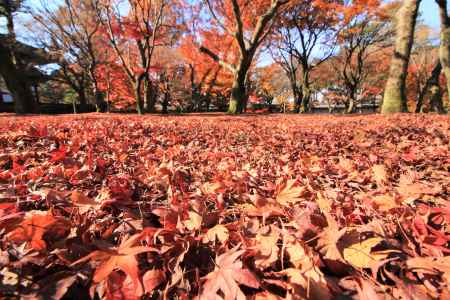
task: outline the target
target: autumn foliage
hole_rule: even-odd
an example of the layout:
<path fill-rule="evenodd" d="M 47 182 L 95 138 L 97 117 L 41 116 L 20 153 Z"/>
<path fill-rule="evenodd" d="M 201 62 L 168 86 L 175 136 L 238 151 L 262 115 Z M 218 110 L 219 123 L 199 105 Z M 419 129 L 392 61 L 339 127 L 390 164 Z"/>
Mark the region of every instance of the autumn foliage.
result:
<path fill-rule="evenodd" d="M 17 118 L 2 116 L 0 121 L 0 245 L 2 253 L 0 263 L 1 295 L 5 297 L 31 299 L 91 298 L 104 299 L 245 299 L 334 299 L 339 295 L 357 299 L 425 299 L 448 298 L 449 270 L 450 175 L 449 122 L 447 117 L 432 115 L 349 117 L 170 117 L 146 117 L 95 115 L 42 117 Z"/>

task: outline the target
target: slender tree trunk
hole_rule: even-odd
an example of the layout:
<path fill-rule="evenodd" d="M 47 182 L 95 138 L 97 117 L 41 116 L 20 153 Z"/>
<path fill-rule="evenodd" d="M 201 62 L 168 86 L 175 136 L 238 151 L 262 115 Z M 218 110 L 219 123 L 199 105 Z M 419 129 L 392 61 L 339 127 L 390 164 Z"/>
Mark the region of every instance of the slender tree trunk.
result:
<path fill-rule="evenodd" d="M 169 92 L 165 92 L 164 95 L 162 106 L 162 113 L 164 114 L 168 114 L 168 108 L 170 100 L 170 96 Z"/>
<path fill-rule="evenodd" d="M 447 0 L 436 0 L 439 7 L 440 15 L 441 26 L 440 39 L 440 47 L 439 51 L 440 61 L 442 66 L 443 72 L 446 78 L 447 92 L 447 96 L 450 102 L 450 21 L 447 8 Z"/>
<path fill-rule="evenodd" d="M 346 112 L 348 114 L 350 114 L 354 112 L 355 105 L 355 101 L 354 97 L 351 97 L 349 100 L 348 106 Z"/>
<path fill-rule="evenodd" d="M 143 102 L 141 91 L 141 85 L 142 81 L 140 78 L 136 80 L 134 84 L 134 90 L 136 105 L 136 110 L 139 115 L 142 115 L 143 111 L 142 110 L 142 100 Z"/>
<path fill-rule="evenodd" d="M 73 114 L 77 114 L 77 107 L 76 100 L 74 97 L 72 101 Z"/>
<path fill-rule="evenodd" d="M 395 49 L 391 61 L 389 76 L 385 88 L 381 112 L 384 114 L 407 111 L 407 101 L 405 89 L 405 84 L 412 45 L 414 38 L 414 33 L 420 0 L 404 0 L 402 5 L 397 14 L 396 38 Z"/>

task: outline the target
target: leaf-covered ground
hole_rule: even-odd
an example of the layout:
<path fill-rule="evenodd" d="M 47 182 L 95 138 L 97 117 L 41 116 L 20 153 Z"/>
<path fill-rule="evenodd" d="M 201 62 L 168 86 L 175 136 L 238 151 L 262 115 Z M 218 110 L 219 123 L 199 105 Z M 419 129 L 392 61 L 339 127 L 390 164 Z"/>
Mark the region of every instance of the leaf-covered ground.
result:
<path fill-rule="evenodd" d="M 416 115 L 342 117 L 320 116 L 258 116 L 230 117 L 226 116 L 156 117 L 120 116 L 91 114 L 82 116 L 39 117 L 0 117 L 0 297 L 31 299 L 90 299 L 159 299 L 282 299 L 411 299 L 450 298 L 450 124 L 448 116 Z"/>

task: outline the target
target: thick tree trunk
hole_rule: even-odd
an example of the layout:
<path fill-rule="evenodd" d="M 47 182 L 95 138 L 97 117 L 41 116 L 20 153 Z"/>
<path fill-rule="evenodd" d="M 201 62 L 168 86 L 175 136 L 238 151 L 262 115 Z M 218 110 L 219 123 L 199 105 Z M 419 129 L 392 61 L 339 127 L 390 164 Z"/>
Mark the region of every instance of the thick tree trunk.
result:
<path fill-rule="evenodd" d="M 82 88 L 77 91 L 78 96 L 78 100 L 82 109 L 86 108 L 87 104 L 87 100 L 86 93 L 84 88 Z"/>
<path fill-rule="evenodd" d="M 246 95 L 245 78 L 241 78 L 240 74 L 236 74 L 233 83 L 231 91 L 231 96 L 228 111 L 229 114 L 238 114 L 242 113 L 243 105 L 244 104 Z"/>
<path fill-rule="evenodd" d="M 303 66 L 302 71 L 303 69 L 303 72 L 302 77 L 303 77 L 301 89 L 302 89 L 302 93 L 303 95 L 301 105 L 301 113 L 305 113 L 309 112 L 311 94 L 309 78 L 309 74 L 306 66 Z"/>
<path fill-rule="evenodd" d="M 440 41 L 440 47 L 439 51 L 440 61 L 442 66 L 443 72 L 446 78 L 447 92 L 447 96 L 450 102 L 450 21 L 447 8 L 447 0 L 436 0 L 439 7 L 440 15 L 441 26 Z"/>
<path fill-rule="evenodd" d="M 240 62 L 235 72 L 234 77 L 233 83 L 231 91 L 231 96 L 228 111 L 229 114 L 239 114 L 244 111 L 247 99 L 247 93 L 246 84 L 247 74 L 251 64 L 252 56 L 248 55 L 247 57 L 243 57 Z"/>
<path fill-rule="evenodd" d="M 437 85 L 435 84 L 439 85 L 439 77 L 442 69 L 441 64 L 439 61 L 438 62 L 434 68 L 433 68 L 432 72 L 425 85 L 422 89 L 419 94 L 415 112 L 418 113 L 422 112 L 423 105 L 426 94 L 430 91 L 431 91 L 432 86 Z"/>
<path fill-rule="evenodd" d="M 34 97 L 31 91 L 31 87 L 25 78 L 24 74 L 18 70 L 13 61 L 13 56 L 8 48 L 0 44 L 0 73 L 4 79 L 8 89 L 11 93 L 14 101 L 15 112 L 19 114 L 36 113 L 38 112 L 39 108 L 36 102 L 34 101 Z"/>
<path fill-rule="evenodd" d="M 294 98 L 295 108 L 296 113 L 300 113 L 303 96 L 303 93 L 301 87 L 299 87 L 295 81 L 295 79 L 291 79 L 291 90 Z"/>
<path fill-rule="evenodd" d="M 144 104 L 147 112 L 153 113 L 155 112 L 155 108 L 157 96 L 156 88 L 148 78 L 144 82 Z"/>
<path fill-rule="evenodd" d="M 436 112 L 441 114 L 445 114 L 446 112 L 443 105 L 441 88 L 439 84 L 440 83 L 436 84 L 433 84 L 430 88 L 430 112 Z"/>
<path fill-rule="evenodd" d="M 394 53 L 391 60 L 389 75 L 385 88 L 381 112 L 384 114 L 407 111 L 407 102 L 405 88 L 405 84 L 412 45 L 414 38 L 414 33 L 420 0 L 405 0 L 397 13 L 396 40 Z"/>

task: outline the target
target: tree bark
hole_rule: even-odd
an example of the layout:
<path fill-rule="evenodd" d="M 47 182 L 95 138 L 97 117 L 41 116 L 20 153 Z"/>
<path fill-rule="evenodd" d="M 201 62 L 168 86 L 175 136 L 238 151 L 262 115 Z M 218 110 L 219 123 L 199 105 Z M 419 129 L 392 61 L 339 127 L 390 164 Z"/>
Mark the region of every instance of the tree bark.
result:
<path fill-rule="evenodd" d="M 148 78 L 144 83 L 144 102 L 146 106 L 146 111 L 152 113 L 156 112 L 155 111 L 155 107 L 157 98 L 157 92 L 156 87 Z"/>
<path fill-rule="evenodd" d="M 140 115 L 143 113 L 142 108 L 142 103 L 141 84 L 142 82 L 139 78 L 134 84 L 134 91 L 136 102 L 136 110 L 139 115 Z"/>
<path fill-rule="evenodd" d="M 165 92 L 164 95 L 162 106 L 162 113 L 164 114 L 168 114 L 168 108 L 170 100 L 170 94 L 169 92 Z"/>
<path fill-rule="evenodd" d="M 439 52 L 440 60 L 444 74 L 446 79 L 447 91 L 447 96 L 450 102 L 450 21 L 447 8 L 447 0 L 436 0 L 439 7 L 440 15 L 441 28 L 440 37 L 440 45 Z"/>
<path fill-rule="evenodd" d="M 248 70 L 249 70 L 252 58 L 246 57 L 247 58 L 242 58 L 240 63 L 238 67 L 235 72 L 234 77 L 233 83 L 231 91 L 231 96 L 228 111 L 229 114 L 239 114 L 243 112 L 245 107 L 247 94 L 246 87 L 246 81 Z"/>
<path fill-rule="evenodd" d="M 17 68 L 14 63 L 14 59 L 12 54 L 10 50 L 5 46 L 0 44 L 0 73 L 4 79 L 6 85 L 8 89 L 11 93 L 14 100 L 15 113 L 20 114 L 37 113 L 39 109 L 37 104 L 34 99 L 30 86 L 25 77 Z"/>
<path fill-rule="evenodd" d="M 381 112 L 385 114 L 400 112 L 407 112 L 407 101 L 405 89 L 405 84 L 410 57 L 411 50 L 414 39 L 414 33 L 420 0 L 405 0 L 397 13 L 396 38 L 394 53 L 392 57 L 388 80 L 386 84 Z"/>
<path fill-rule="evenodd" d="M 87 104 L 87 99 L 85 89 L 82 87 L 81 89 L 77 90 L 78 98 L 78 100 L 82 109 L 86 108 Z"/>
<path fill-rule="evenodd" d="M 419 94 L 415 112 L 418 113 L 422 112 L 423 105 L 426 94 L 430 91 L 431 91 L 432 86 L 437 85 L 435 84 L 439 85 L 439 77 L 442 70 L 441 64 L 439 60 L 433 69 L 432 72 L 425 85 L 422 89 Z M 430 100 L 430 104 L 431 106 L 431 102 Z"/>

